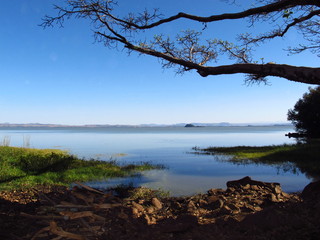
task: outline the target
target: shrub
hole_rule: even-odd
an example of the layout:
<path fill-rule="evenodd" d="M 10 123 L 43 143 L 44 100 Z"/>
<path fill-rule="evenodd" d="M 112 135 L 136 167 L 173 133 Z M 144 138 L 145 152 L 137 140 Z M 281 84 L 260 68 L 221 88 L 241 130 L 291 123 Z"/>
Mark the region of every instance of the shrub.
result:
<path fill-rule="evenodd" d="M 72 163 L 73 163 L 75 159 L 73 156 L 69 155 L 60 154 L 52 152 L 51 153 L 45 154 L 40 155 L 40 154 L 31 153 L 27 153 L 21 156 L 17 163 L 16 163 L 18 168 L 29 174 L 38 174 L 43 173 L 48 171 L 53 172 L 61 171 L 69 168 Z"/>

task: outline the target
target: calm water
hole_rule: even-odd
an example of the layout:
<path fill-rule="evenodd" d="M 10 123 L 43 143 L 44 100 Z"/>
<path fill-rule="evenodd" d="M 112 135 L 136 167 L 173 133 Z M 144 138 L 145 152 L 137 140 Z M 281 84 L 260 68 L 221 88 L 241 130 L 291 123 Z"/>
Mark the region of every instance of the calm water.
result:
<path fill-rule="evenodd" d="M 284 190 L 289 192 L 302 190 L 311 180 L 299 172 L 295 174 L 281 170 L 278 166 L 254 165 L 237 165 L 221 160 L 221 157 L 190 154 L 192 147 L 226 146 L 245 145 L 257 146 L 275 144 L 290 143 L 294 141 L 284 137 L 285 133 L 294 130 L 289 126 L 270 126 L 266 127 L 211 127 L 191 128 L 175 127 L 129 128 L 0 128 L 0 140 L 9 139 L 11 146 L 23 146 L 28 145 L 35 148 L 54 148 L 66 150 L 81 157 L 105 160 L 115 159 L 120 163 L 126 163 L 146 161 L 158 164 L 164 164 L 168 169 L 144 172 L 141 176 L 127 179 L 117 179 L 106 182 L 91 182 L 90 185 L 96 187 L 104 187 L 121 183 L 131 183 L 136 186 L 143 186 L 168 190 L 173 195 L 183 195 L 204 192 L 211 188 L 225 188 L 226 181 L 241 178 L 248 175 L 257 180 L 266 181 L 280 182 Z"/>

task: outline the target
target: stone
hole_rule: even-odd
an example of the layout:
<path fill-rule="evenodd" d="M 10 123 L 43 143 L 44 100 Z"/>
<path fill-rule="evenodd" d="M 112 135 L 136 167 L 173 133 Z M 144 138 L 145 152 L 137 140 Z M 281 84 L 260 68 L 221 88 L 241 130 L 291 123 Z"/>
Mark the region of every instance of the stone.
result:
<path fill-rule="evenodd" d="M 209 204 L 211 203 L 219 200 L 219 197 L 217 196 L 209 196 L 207 200 Z"/>
<path fill-rule="evenodd" d="M 234 188 L 238 188 L 242 186 L 250 183 L 251 181 L 252 183 L 252 179 L 248 176 L 245 177 L 241 179 L 232 181 L 228 181 L 226 185 L 227 185 L 228 188 L 232 187 Z"/>
<path fill-rule="evenodd" d="M 219 188 L 220 189 L 211 189 L 207 191 L 208 195 L 216 195 L 221 194 L 225 192 L 224 190 Z"/>
<path fill-rule="evenodd" d="M 239 207 L 235 204 L 231 203 L 226 206 L 234 212 L 235 211 L 239 211 Z"/>
<path fill-rule="evenodd" d="M 228 215 L 231 214 L 232 210 L 229 208 L 231 207 L 229 207 L 226 205 L 222 207 L 220 211 L 220 213 L 224 215 Z"/>
<path fill-rule="evenodd" d="M 251 189 L 255 191 L 259 191 L 261 188 L 259 186 L 255 185 L 251 185 Z"/>
<path fill-rule="evenodd" d="M 144 211 L 144 207 L 141 205 L 133 201 L 132 204 L 132 206 L 138 210 L 140 212 Z"/>
<path fill-rule="evenodd" d="M 229 181 L 227 182 L 227 186 L 228 188 L 233 187 L 237 189 L 239 188 L 242 189 L 243 187 L 247 188 L 247 185 L 255 185 L 260 187 L 261 188 L 266 188 L 273 189 L 277 186 L 281 186 L 280 185 L 279 183 L 269 183 L 258 181 L 253 180 L 248 176 L 247 176 L 243 178 L 238 180 Z"/>
<path fill-rule="evenodd" d="M 301 197 L 306 200 L 311 200 L 320 198 L 320 181 L 316 181 L 318 182 L 313 182 L 307 185 L 302 192 Z"/>
<path fill-rule="evenodd" d="M 277 194 L 281 194 L 282 192 L 281 186 L 280 185 L 276 185 L 274 188 L 274 193 Z"/>
<path fill-rule="evenodd" d="M 247 190 L 251 188 L 251 185 L 249 184 L 245 184 L 247 185 L 242 185 L 242 189 Z"/>
<path fill-rule="evenodd" d="M 199 200 L 199 205 L 201 206 L 205 206 L 209 203 L 208 202 L 202 199 Z"/>
<path fill-rule="evenodd" d="M 252 202 L 258 205 L 261 205 L 265 202 L 263 200 L 257 199 L 253 199 Z"/>
<path fill-rule="evenodd" d="M 220 199 L 218 199 L 218 200 L 210 204 L 210 207 L 214 209 L 222 208 L 224 206 L 224 202 Z"/>
<path fill-rule="evenodd" d="M 132 208 L 132 214 L 136 216 L 140 213 L 139 212 L 137 208 L 133 207 Z"/>
<path fill-rule="evenodd" d="M 149 216 L 147 215 L 144 216 L 144 217 L 148 225 L 151 225 L 152 223 L 152 222 Z"/>
<path fill-rule="evenodd" d="M 229 192 L 235 192 L 236 189 L 233 187 L 228 187 L 227 190 Z"/>
<path fill-rule="evenodd" d="M 263 209 L 259 206 L 255 206 L 253 207 L 255 211 L 261 211 Z"/>
<path fill-rule="evenodd" d="M 196 206 L 194 202 L 193 201 L 189 201 L 188 206 L 187 204 L 188 210 L 191 210 L 196 209 Z"/>
<path fill-rule="evenodd" d="M 282 197 L 287 198 L 289 198 L 291 196 L 287 193 L 283 192 L 281 193 Z"/>
<path fill-rule="evenodd" d="M 253 206 L 247 204 L 239 209 L 242 210 L 240 211 L 247 213 L 255 212 L 255 210 Z"/>
<path fill-rule="evenodd" d="M 274 202 L 279 202 L 279 201 L 276 195 L 272 193 L 271 194 L 267 194 L 266 196 L 269 201 Z"/>
<path fill-rule="evenodd" d="M 146 209 L 147 213 L 151 214 L 154 213 L 155 210 L 154 207 L 150 206 L 152 207 L 149 207 Z"/>
<path fill-rule="evenodd" d="M 152 198 L 152 205 L 157 209 L 162 209 L 163 206 L 160 200 L 156 198 Z"/>

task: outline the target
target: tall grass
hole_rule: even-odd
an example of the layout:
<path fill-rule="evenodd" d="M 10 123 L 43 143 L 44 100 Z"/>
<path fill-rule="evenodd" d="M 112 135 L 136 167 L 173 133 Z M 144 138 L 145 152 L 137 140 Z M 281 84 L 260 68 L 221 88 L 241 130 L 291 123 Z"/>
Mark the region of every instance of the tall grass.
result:
<path fill-rule="evenodd" d="M 9 146 L 11 141 L 11 137 L 9 136 L 4 136 L 2 140 L 1 146 Z"/>

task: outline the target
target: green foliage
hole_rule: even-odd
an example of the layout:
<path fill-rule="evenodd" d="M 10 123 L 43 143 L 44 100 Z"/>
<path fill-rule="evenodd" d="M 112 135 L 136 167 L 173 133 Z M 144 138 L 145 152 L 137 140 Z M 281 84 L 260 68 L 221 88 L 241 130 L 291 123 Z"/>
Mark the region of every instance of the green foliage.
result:
<path fill-rule="evenodd" d="M 76 159 L 74 156 L 70 155 L 54 153 L 54 152 L 43 154 L 37 154 L 34 152 L 30 152 L 32 153 L 27 153 L 21 156 L 17 162 L 17 167 L 18 167 L 25 172 L 29 174 L 40 174 L 44 172 L 50 171 L 51 172 L 56 172 L 61 171 L 70 167 L 75 160 Z"/>
<path fill-rule="evenodd" d="M 130 194 L 129 198 L 133 200 L 140 200 L 138 199 L 150 200 L 155 197 L 160 199 L 162 198 L 166 198 L 170 196 L 169 192 L 159 189 L 156 190 L 143 187 L 138 187 L 140 188 L 133 188 L 130 192 Z"/>
<path fill-rule="evenodd" d="M 0 190 L 7 190 L 15 188 L 26 188 L 33 187 L 37 185 L 68 185 L 73 182 L 78 181 L 104 180 L 113 177 L 120 177 L 129 176 L 139 171 L 154 169 L 159 167 L 148 164 L 150 163 L 135 165 L 127 165 L 121 166 L 117 165 L 115 161 L 106 161 L 88 160 L 80 159 L 61 150 L 20 148 L 4 146 L 0 146 Z"/>
<path fill-rule="evenodd" d="M 302 98 L 298 100 L 293 109 L 288 110 L 288 120 L 292 122 L 295 126 L 296 130 L 300 133 L 307 135 L 309 137 L 320 137 L 320 87 L 318 87 L 313 89 L 309 87 L 309 92 L 304 94 Z"/>
<path fill-rule="evenodd" d="M 214 147 L 206 149 L 205 150 L 205 151 L 212 152 L 220 154 L 223 154 L 232 155 L 234 160 L 239 159 L 250 159 L 254 160 L 262 158 L 272 154 L 289 151 L 297 147 L 295 146 L 297 145 L 281 145 L 279 146 L 272 146 L 252 147 L 248 146 L 226 147 Z"/>

